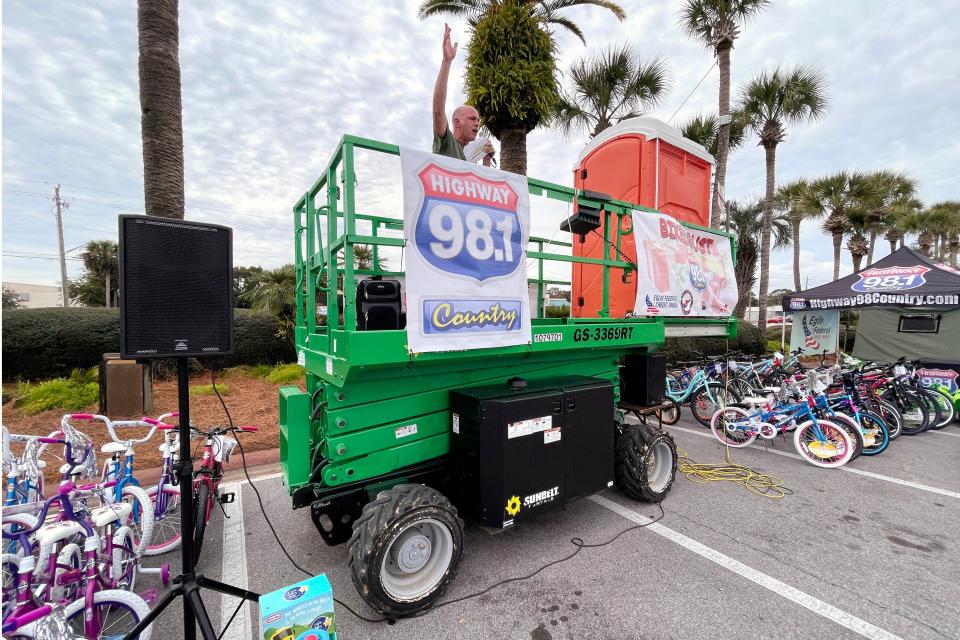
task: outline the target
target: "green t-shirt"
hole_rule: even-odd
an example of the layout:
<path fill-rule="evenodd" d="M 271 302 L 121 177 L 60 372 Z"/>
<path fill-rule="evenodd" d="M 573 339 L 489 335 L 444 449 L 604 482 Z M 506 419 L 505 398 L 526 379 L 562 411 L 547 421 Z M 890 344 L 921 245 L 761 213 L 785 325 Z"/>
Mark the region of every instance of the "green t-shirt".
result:
<path fill-rule="evenodd" d="M 434 131 L 432 150 L 434 153 L 462 160 L 466 160 L 462 146 L 454 137 L 449 126 L 448 126 L 445 133 L 442 137 L 438 135 Z"/>

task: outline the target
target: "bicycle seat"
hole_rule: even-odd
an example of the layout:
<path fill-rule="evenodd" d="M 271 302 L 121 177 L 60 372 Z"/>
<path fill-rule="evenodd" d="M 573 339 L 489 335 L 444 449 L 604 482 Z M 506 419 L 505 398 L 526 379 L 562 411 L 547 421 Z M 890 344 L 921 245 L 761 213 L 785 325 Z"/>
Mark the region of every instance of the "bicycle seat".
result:
<path fill-rule="evenodd" d="M 83 473 L 84 469 L 84 465 L 76 465 L 74 466 L 69 463 L 65 463 L 59 467 L 59 474 L 67 474 L 68 472 L 72 475 L 79 475 Z M 71 472 L 71 465 L 73 468 Z"/>
<path fill-rule="evenodd" d="M 35 538 L 41 547 L 49 546 L 83 532 L 83 528 L 78 522 L 70 521 L 62 521 L 43 525 L 35 534 Z"/>
<path fill-rule="evenodd" d="M 125 444 L 116 442 L 109 442 L 101 446 L 101 452 L 109 454 L 119 453 L 124 452 L 127 448 Z"/>
<path fill-rule="evenodd" d="M 129 515 L 132 509 L 132 504 L 125 502 L 119 502 L 102 506 L 92 510 L 90 518 L 96 527 L 101 527 L 116 521 L 123 523 L 127 521 Z"/>

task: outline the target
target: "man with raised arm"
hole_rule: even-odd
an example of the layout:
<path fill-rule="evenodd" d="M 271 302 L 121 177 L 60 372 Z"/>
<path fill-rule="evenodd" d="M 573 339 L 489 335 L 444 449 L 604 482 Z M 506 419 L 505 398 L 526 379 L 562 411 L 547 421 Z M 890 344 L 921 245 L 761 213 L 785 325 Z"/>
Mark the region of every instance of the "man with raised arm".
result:
<path fill-rule="evenodd" d="M 434 91 L 432 114 L 434 132 L 432 152 L 466 161 L 464 149 L 468 144 L 476 139 L 479 128 L 479 114 L 473 106 L 461 105 L 452 112 L 452 127 L 448 125 L 445 106 L 448 78 L 451 65 L 457 51 L 458 43 L 451 44 L 450 29 L 446 23 L 442 47 L 443 58 Z M 483 147 L 483 165 L 490 166 L 494 156 L 494 147 L 488 139 Z"/>

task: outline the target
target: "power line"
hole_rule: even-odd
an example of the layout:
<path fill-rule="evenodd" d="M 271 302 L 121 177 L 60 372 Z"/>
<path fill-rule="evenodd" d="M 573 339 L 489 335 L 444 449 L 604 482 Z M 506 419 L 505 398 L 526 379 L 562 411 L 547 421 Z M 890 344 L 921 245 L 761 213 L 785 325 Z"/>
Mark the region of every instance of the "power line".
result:
<path fill-rule="evenodd" d="M 687 96 L 670 117 L 667 122 L 669 124 L 693 94 L 699 87 L 709 74 L 712 70 L 717 64 L 716 59 L 693 89 Z"/>

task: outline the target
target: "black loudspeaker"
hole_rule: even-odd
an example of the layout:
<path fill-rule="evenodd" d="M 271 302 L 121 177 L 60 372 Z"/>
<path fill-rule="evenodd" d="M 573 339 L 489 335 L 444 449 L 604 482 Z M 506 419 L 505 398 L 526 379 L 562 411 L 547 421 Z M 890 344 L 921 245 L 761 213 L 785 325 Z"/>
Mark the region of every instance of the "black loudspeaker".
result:
<path fill-rule="evenodd" d="M 188 356 L 199 357 L 229 354 L 234 350 L 232 268 L 232 229 L 223 226 L 172 219 L 122 214 L 119 218 L 119 272 L 121 353 L 124 357 L 137 359 Z"/>
<path fill-rule="evenodd" d="M 666 356 L 659 354 L 627 354 L 624 358 L 624 363 L 620 370 L 620 394 L 621 400 L 632 404 L 644 406 L 656 405 L 662 402 L 665 391 L 666 377 Z"/>
<path fill-rule="evenodd" d="M 374 278 L 361 280 L 357 285 L 356 307 L 357 311 L 357 322 L 359 330 L 391 330 L 400 329 L 405 326 L 405 317 L 402 313 L 401 296 L 401 287 L 398 280 L 385 280 Z"/>

